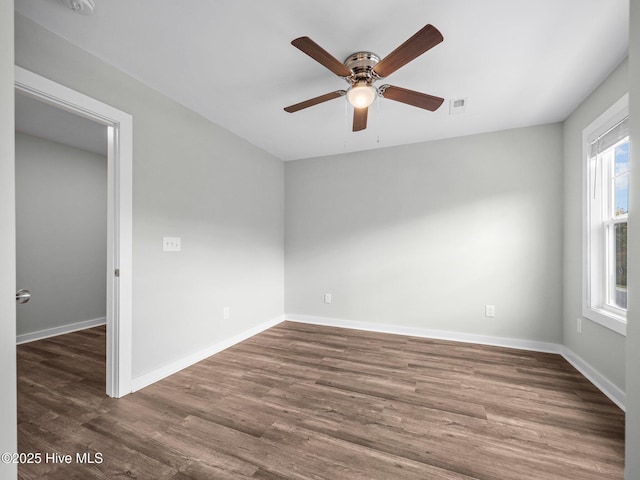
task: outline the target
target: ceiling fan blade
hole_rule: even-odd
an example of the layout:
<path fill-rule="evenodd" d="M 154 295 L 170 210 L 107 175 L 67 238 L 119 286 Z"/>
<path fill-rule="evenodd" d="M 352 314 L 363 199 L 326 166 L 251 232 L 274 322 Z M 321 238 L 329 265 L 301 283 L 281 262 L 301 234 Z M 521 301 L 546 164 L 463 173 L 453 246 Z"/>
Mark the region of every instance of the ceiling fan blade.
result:
<path fill-rule="evenodd" d="M 353 121 L 353 125 L 352 132 L 360 131 L 366 129 L 367 124 L 368 110 L 368 106 L 363 108 L 354 108 Z"/>
<path fill-rule="evenodd" d="M 436 110 L 440 107 L 444 100 L 443 98 L 430 95 L 415 91 L 389 85 L 386 85 L 379 88 L 381 96 L 384 98 L 400 102 L 417 107 L 432 111 Z"/>
<path fill-rule="evenodd" d="M 346 94 L 346 90 L 340 90 L 329 93 L 295 104 L 284 108 L 288 113 L 293 113 L 306 108 L 340 97 Z"/>
<path fill-rule="evenodd" d="M 439 30 L 432 25 L 428 24 L 397 48 L 379 62 L 372 70 L 380 77 L 386 77 L 393 73 L 400 68 L 443 41 L 443 37 Z"/>
<path fill-rule="evenodd" d="M 348 77 L 352 74 L 351 70 L 312 40 L 308 36 L 297 38 L 291 42 L 292 45 L 299 49 L 324 66 L 335 74 L 341 77 Z"/>

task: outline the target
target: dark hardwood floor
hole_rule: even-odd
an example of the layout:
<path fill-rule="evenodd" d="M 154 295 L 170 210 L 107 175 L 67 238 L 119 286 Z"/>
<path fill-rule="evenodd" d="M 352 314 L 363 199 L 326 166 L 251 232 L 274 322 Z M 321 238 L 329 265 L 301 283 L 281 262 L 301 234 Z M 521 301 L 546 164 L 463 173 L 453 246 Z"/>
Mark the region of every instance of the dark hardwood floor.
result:
<path fill-rule="evenodd" d="M 283 322 L 277 326 L 147 388 L 118 400 L 105 397 L 105 330 L 101 327 L 18 346 L 19 451 L 43 453 L 43 463 L 19 466 L 20 479 L 113 479 L 128 478 L 160 480 L 231 479 L 369 479 L 602 480 L 623 478 L 624 450 L 624 413 L 558 355 Z M 53 453 L 73 455 L 72 464 L 44 463 L 44 454 Z M 77 463 L 75 453 L 87 453 L 95 461 L 103 457 L 102 463 Z"/>

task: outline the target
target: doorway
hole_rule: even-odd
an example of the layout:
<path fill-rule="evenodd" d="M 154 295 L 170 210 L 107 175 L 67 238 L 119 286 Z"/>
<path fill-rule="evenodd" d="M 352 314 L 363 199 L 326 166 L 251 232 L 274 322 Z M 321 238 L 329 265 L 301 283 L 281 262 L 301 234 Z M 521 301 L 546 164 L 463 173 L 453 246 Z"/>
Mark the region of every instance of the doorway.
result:
<path fill-rule="evenodd" d="M 106 324 L 106 241 L 107 127 L 16 92 L 15 99 L 15 135 L 16 155 L 15 170 L 16 224 L 16 282 L 26 301 L 19 302 L 16 314 L 16 334 L 18 344 L 34 341 L 96 326 Z"/>
<path fill-rule="evenodd" d="M 106 286 L 106 324 L 107 338 L 106 361 L 106 394 L 118 398 L 131 392 L 132 278 L 132 117 L 126 113 L 19 67 L 15 67 L 15 85 L 17 94 L 92 121 L 106 128 L 107 197 Z"/>

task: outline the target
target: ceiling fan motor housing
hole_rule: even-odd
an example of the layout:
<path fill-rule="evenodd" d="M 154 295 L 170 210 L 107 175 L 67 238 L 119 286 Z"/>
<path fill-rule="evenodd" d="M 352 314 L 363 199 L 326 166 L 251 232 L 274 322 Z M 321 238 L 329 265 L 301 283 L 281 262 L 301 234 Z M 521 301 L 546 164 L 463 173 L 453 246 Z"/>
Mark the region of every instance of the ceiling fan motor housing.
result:
<path fill-rule="evenodd" d="M 346 79 L 351 85 L 365 83 L 369 85 L 378 78 L 373 71 L 376 64 L 380 61 L 380 57 L 371 52 L 359 52 L 351 54 L 344 62 L 344 65 L 354 73 Z"/>

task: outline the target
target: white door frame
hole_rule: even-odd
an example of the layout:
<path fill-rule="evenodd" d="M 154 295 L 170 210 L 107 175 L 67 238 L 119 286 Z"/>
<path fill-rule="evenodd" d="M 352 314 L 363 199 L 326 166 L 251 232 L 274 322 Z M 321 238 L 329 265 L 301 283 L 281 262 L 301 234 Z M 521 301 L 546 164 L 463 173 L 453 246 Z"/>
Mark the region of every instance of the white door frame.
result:
<path fill-rule="evenodd" d="M 132 360 L 132 194 L 133 120 L 131 115 L 20 67 L 15 66 L 15 84 L 16 92 L 104 125 L 108 127 L 107 186 L 107 309 L 106 392 L 108 396 L 119 398 L 131 392 Z"/>

